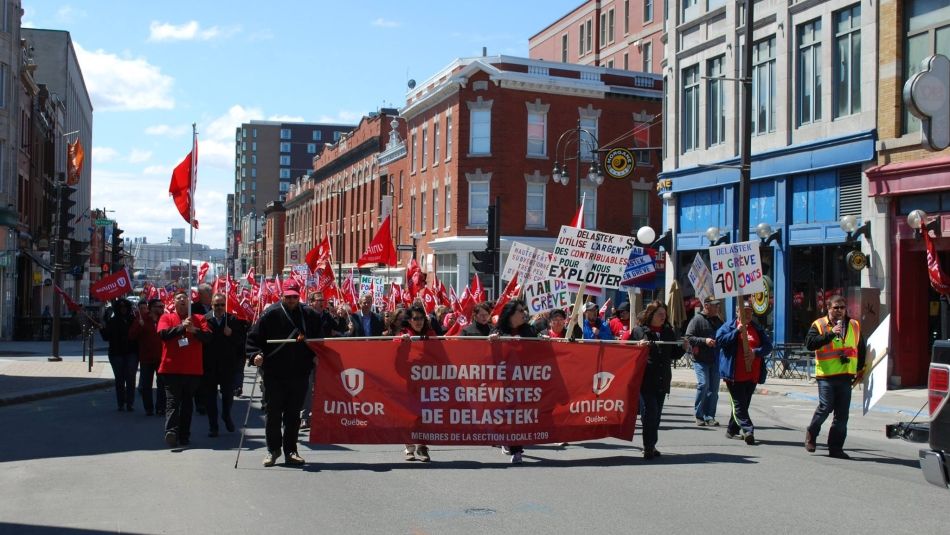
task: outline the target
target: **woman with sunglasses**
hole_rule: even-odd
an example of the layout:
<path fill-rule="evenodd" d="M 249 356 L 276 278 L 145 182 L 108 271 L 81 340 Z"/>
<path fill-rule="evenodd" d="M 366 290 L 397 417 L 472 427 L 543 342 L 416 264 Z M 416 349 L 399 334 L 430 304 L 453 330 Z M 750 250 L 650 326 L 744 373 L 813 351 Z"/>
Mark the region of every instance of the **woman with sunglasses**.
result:
<path fill-rule="evenodd" d="M 413 337 L 425 339 L 436 335 L 433 329 L 429 326 L 428 317 L 423 306 L 419 305 L 413 305 L 408 312 L 408 323 L 399 333 L 401 338 L 408 341 Z M 419 460 L 422 462 L 430 462 L 429 448 L 423 444 L 405 444 L 405 461 L 412 461 Z"/>
<path fill-rule="evenodd" d="M 676 350 L 680 348 L 673 344 L 664 344 L 660 345 L 653 343 L 658 341 L 671 342 L 677 338 L 668 320 L 667 307 L 661 301 L 652 301 L 638 317 L 638 325 L 631 334 L 631 339 L 651 342 L 646 368 L 640 391 L 640 415 L 642 427 L 643 447 L 643 457 L 648 460 L 659 457 L 660 453 L 655 447 L 658 440 L 658 433 L 665 396 L 669 393 L 672 378 L 671 365 Z"/>
<path fill-rule="evenodd" d="M 489 339 L 497 340 L 498 336 L 532 338 L 536 338 L 537 334 L 534 328 L 528 323 L 527 306 L 523 300 L 515 299 L 508 302 L 501 311 L 496 327 Z M 501 447 L 504 454 L 510 455 L 512 464 L 520 464 L 523 460 L 523 445 L 510 445 Z"/>

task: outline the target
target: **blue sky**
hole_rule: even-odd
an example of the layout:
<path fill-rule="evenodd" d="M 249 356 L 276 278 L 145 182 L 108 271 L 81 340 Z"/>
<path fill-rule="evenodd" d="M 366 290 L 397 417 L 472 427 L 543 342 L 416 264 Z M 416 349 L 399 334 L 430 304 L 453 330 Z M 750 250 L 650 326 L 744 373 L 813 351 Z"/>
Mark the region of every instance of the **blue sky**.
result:
<path fill-rule="evenodd" d="M 199 181 L 196 195 L 197 217 L 201 226 L 194 241 L 217 247 L 224 246 L 226 194 L 233 191 L 234 128 L 251 119 L 356 123 L 363 114 L 385 106 L 403 107 L 407 79 L 425 80 L 458 57 L 479 55 L 484 45 L 490 54 L 527 55 L 527 38 L 581 3 L 577 0 L 450 2 L 399 1 L 333 2 L 310 1 L 276 2 L 165 0 L 158 2 L 95 0 L 64 3 L 24 0 L 23 26 L 70 31 L 94 107 L 92 159 L 92 206 L 111 209 L 127 237 L 146 236 L 150 242 L 166 241 L 170 228 L 186 226 L 167 194 L 171 170 L 190 150 L 190 124 L 197 123 L 199 134 Z"/>

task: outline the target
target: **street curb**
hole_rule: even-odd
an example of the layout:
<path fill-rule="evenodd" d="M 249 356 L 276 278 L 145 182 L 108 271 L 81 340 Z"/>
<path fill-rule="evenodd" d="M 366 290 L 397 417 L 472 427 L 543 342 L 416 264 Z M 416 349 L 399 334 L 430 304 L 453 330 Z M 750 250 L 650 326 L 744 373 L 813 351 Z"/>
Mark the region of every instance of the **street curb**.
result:
<path fill-rule="evenodd" d="M 783 396 L 789 394 L 786 392 L 772 390 L 759 386 L 757 386 L 755 390 L 755 394 L 764 395 L 768 395 Z M 697 389 L 697 383 L 686 381 L 671 381 L 671 388 Z M 728 392 L 728 389 L 724 383 L 720 385 L 719 392 Z"/>
<path fill-rule="evenodd" d="M 88 384 L 78 385 L 71 387 L 43 391 L 26 394 L 10 396 L 11 397 L 0 398 L 0 407 L 11 405 L 20 404 L 34 401 L 70 395 L 108 388 L 114 384 L 114 379 L 102 379 Z"/>

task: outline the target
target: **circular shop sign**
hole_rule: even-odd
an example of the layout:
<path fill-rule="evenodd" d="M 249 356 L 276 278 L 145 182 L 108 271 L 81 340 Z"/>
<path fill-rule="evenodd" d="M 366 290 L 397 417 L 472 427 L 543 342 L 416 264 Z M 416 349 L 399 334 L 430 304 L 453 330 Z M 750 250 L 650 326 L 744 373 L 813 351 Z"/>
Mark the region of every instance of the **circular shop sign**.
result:
<path fill-rule="evenodd" d="M 765 288 L 763 292 L 758 292 L 753 294 L 751 299 L 752 303 L 753 312 L 757 315 L 761 316 L 767 314 L 771 307 L 771 288 L 772 284 L 770 279 L 768 276 L 764 276 Z"/>
<path fill-rule="evenodd" d="M 616 148 L 608 151 L 604 158 L 604 168 L 608 176 L 615 179 L 622 179 L 627 177 L 631 174 L 635 167 L 635 160 L 632 152 L 624 148 Z"/>
<path fill-rule="evenodd" d="M 846 263 L 853 271 L 860 271 L 866 267 L 867 267 L 867 257 L 861 250 L 853 250 L 846 255 Z"/>

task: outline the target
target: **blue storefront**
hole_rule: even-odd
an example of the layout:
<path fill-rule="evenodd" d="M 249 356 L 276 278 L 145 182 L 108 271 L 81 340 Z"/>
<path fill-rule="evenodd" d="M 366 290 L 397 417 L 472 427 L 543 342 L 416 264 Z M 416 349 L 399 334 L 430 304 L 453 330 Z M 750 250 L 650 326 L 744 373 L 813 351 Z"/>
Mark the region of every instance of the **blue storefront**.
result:
<path fill-rule="evenodd" d="M 780 233 L 780 239 L 761 248 L 763 269 L 771 284 L 766 310 L 757 318 L 771 331 L 777 342 L 801 342 L 811 322 L 824 313 L 824 299 L 835 293 L 844 294 L 860 286 L 860 274 L 847 268 L 844 256 L 858 246 L 846 242 L 846 233 L 839 227 L 839 218 L 847 214 L 862 218 L 862 166 L 875 156 L 875 132 L 871 130 L 777 149 L 752 155 L 749 228 L 750 239 L 757 239 L 755 227 L 765 222 Z M 675 276 L 688 298 L 693 290 L 687 278 L 689 267 L 698 252 L 708 264 L 708 227 L 719 227 L 734 242 L 737 236 L 738 169 L 722 166 L 737 166 L 738 159 L 661 173 L 660 179 L 672 179 L 663 190 L 675 214 L 675 222 L 670 222 L 665 212 L 664 227 L 674 229 Z M 723 309 L 729 319 L 733 316 L 735 303 L 730 300 Z"/>

